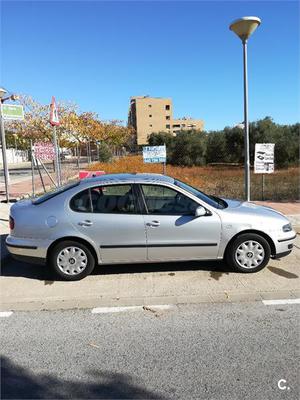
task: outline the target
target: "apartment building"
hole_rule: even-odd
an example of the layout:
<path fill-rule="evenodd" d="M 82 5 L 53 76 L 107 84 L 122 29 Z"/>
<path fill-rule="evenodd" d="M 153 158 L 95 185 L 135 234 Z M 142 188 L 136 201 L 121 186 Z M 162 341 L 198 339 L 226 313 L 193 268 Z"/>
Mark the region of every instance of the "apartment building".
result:
<path fill-rule="evenodd" d="M 137 137 L 137 144 L 140 145 L 147 144 L 149 135 L 154 132 L 161 132 L 159 131 L 169 132 L 175 135 L 180 130 L 190 130 L 192 129 L 203 130 L 204 124 L 203 120 L 198 120 L 187 117 L 176 119 L 173 118 L 173 109 L 172 100 L 169 98 L 157 98 L 146 96 L 137 96 L 135 97 L 131 97 L 128 119 L 128 125 L 133 127 L 136 131 Z"/>

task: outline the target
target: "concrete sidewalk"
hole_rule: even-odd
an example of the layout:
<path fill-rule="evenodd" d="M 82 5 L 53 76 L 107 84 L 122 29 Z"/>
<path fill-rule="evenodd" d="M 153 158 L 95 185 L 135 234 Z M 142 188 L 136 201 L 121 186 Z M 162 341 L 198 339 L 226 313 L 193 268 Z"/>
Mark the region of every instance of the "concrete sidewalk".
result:
<path fill-rule="evenodd" d="M 221 262 L 197 262 L 167 263 L 109 266 L 97 266 L 91 275 L 81 281 L 73 282 L 54 281 L 46 267 L 21 263 L 8 258 L 2 267 L 1 288 L 1 303 L 0 307 L 1 311 L 28 310 L 50 310 L 120 306 L 170 304 L 180 304 L 253 301 L 300 298 L 299 272 L 300 258 L 300 237 L 297 236 L 296 245 L 293 252 L 287 257 L 280 260 L 271 260 L 268 266 L 262 271 L 252 274 L 243 274 L 231 271 Z"/>

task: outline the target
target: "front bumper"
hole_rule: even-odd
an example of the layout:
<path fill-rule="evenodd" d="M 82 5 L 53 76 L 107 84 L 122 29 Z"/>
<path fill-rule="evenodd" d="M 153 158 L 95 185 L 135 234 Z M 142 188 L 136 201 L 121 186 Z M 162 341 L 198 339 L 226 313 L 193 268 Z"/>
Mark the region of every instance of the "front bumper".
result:
<path fill-rule="evenodd" d="M 296 238 L 296 233 L 293 231 L 291 231 L 289 236 L 287 237 L 277 239 L 276 245 L 276 254 L 272 256 L 274 257 L 272 258 L 281 258 L 291 253 L 293 246 L 293 244 Z"/>
<path fill-rule="evenodd" d="M 6 245 L 9 253 L 19 259 L 29 259 L 46 260 L 47 256 L 47 252 L 50 245 L 51 245 L 52 241 L 48 240 L 35 239 L 19 238 L 9 235 L 6 239 Z"/>

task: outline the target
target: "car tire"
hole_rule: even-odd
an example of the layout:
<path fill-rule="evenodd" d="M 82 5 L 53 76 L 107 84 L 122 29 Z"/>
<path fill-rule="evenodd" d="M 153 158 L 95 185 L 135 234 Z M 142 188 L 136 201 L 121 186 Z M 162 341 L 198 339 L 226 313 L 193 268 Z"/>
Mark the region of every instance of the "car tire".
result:
<path fill-rule="evenodd" d="M 49 256 L 49 265 L 56 275 L 64 280 L 69 281 L 74 281 L 81 280 L 92 272 L 95 266 L 95 258 L 89 248 L 85 245 L 79 242 L 75 241 L 64 241 L 58 243 L 52 250 Z"/>
<path fill-rule="evenodd" d="M 232 266 L 235 270 L 246 273 L 250 273 L 259 271 L 263 269 L 268 263 L 270 258 L 271 252 L 270 246 L 267 240 L 263 237 L 257 234 L 251 234 L 246 233 L 240 235 L 234 239 L 227 249 L 225 258 L 228 265 Z"/>

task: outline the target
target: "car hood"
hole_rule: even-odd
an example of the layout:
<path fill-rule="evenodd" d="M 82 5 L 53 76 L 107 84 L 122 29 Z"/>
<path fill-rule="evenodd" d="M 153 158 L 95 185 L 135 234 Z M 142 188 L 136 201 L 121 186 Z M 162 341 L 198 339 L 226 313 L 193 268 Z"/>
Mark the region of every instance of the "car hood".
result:
<path fill-rule="evenodd" d="M 252 215 L 256 215 L 262 217 L 271 217 L 280 218 L 285 221 L 287 221 L 287 218 L 281 213 L 277 211 L 270 207 L 259 205 L 256 204 L 251 202 L 243 201 L 228 199 L 224 199 L 228 205 L 228 206 L 224 211 L 226 210 L 243 214 Z"/>

